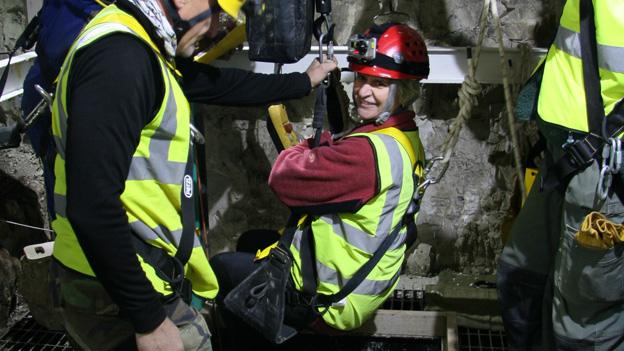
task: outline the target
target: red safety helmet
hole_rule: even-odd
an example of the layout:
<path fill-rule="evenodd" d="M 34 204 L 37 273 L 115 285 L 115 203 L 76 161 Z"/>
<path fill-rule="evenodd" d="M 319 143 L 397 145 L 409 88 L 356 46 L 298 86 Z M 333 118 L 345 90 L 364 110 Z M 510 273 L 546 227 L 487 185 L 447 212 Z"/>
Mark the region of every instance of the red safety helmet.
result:
<path fill-rule="evenodd" d="M 426 45 L 419 33 L 405 24 L 387 23 L 382 25 L 375 25 L 367 30 L 363 35 L 356 35 L 349 39 L 349 51 L 348 60 L 350 69 L 355 72 L 378 77 L 397 79 L 427 79 L 429 72 L 429 62 Z"/>

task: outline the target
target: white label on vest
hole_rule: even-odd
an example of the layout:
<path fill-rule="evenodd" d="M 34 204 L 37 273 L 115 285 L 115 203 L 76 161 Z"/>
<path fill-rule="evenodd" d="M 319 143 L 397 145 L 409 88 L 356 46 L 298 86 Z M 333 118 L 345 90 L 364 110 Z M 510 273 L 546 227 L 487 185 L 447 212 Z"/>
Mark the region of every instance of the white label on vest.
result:
<path fill-rule="evenodd" d="M 184 193 L 185 197 L 190 199 L 192 197 L 193 193 L 193 184 L 192 177 L 189 175 L 185 175 L 184 178 Z"/>

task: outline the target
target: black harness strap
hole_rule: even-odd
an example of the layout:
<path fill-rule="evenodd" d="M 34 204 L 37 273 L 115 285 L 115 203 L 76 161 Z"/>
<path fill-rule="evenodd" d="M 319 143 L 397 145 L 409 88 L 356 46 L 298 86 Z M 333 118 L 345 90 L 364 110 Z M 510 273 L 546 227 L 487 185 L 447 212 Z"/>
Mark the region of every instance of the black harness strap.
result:
<path fill-rule="evenodd" d="M 180 240 L 174 257 L 170 256 L 164 249 L 151 245 L 146 242 L 133 233 L 132 238 L 133 245 L 138 254 L 149 264 L 154 268 L 159 278 L 171 284 L 172 288 L 188 303 L 190 303 L 191 295 L 191 290 L 190 281 L 184 278 L 184 267 L 190 258 L 193 248 L 195 233 L 195 212 L 192 175 L 193 167 L 193 145 L 190 145 L 181 194 L 181 220 L 183 228 Z"/>
<path fill-rule="evenodd" d="M 601 126 L 605 116 L 603 102 L 601 94 L 601 89 L 597 58 L 597 45 L 595 31 L 595 27 L 594 10 L 592 0 L 581 0 L 579 13 L 580 15 L 580 40 L 583 65 L 583 75 L 585 91 L 587 115 L 589 134 L 601 135 Z M 602 135 L 606 140 L 608 135 Z"/>
<path fill-rule="evenodd" d="M 301 269 L 303 284 L 302 290 L 304 294 L 311 296 L 315 296 L 318 285 L 315 256 L 316 257 L 314 242 L 314 235 L 312 234 L 311 221 L 308 221 L 304 227 L 302 234 L 300 245 Z"/>

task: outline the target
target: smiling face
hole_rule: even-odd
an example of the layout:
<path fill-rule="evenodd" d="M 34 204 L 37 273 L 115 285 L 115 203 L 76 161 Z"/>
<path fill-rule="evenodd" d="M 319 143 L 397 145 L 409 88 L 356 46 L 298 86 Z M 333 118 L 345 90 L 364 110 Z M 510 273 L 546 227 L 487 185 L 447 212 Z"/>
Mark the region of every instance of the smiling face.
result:
<path fill-rule="evenodd" d="M 354 84 L 354 101 L 356 105 L 358 116 L 363 120 L 367 120 L 376 119 L 382 112 L 387 111 L 391 112 L 395 110 L 396 106 L 392 106 L 388 110 L 386 107 L 390 92 L 390 87 L 393 82 L 391 79 L 376 77 L 358 73 L 356 72 Z"/>

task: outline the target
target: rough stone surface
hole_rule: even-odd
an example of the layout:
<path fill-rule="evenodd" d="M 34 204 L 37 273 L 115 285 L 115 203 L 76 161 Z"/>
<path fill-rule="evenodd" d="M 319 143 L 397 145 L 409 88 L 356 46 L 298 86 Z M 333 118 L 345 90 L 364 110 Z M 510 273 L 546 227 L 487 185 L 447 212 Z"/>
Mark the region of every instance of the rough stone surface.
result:
<path fill-rule="evenodd" d="M 39 162 L 29 145 L 23 144 L 18 149 L 0 150 L 0 219 L 41 227 L 47 226 L 47 218 L 42 173 Z M 18 300 L 22 303 L 17 293 L 17 282 L 24 282 L 41 283 L 35 276 L 21 273 L 19 259 L 23 254 L 22 250 L 24 246 L 49 240 L 48 236 L 40 231 L 17 226 L 0 221 L 0 335 L 6 325 L 8 314 L 15 306 Z M 0 51 L 8 51 L 13 48 L 14 42 L 21 33 L 26 23 L 25 0 L 5 0 L 0 3 L 0 27 L 2 31 L 0 38 Z M 0 126 L 11 124 L 20 116 L 19 108 L 20 104 L 20 98 L 16 98 L 0 103 Z M 11 319 L 20 318 L 24 313 L 11 315 Z M 47 287 L 39 286 L 40 293 L 47 291 Z M 46 325 L 46 317 L 38 321 Z M 14 320 L 8 320 L 10 326 Z"/>
<path fill-rule="evenodd" d="M 11 313 L 15 310 L 17 302 L 17 297 L 16 292 L 18 277 L 20 274 L 20 265 L 17 259 L 10 255 L 8 251 L 0 247 L 0 326 L 0 330 L 7 326 Z"/>
<path fill-rule="evenodd" d="M 405 274 L 412 275 L 425 276 L 430 275 L 432 271 L 435 264 L 435 252 L 433 246 L 429 244 L 425 243 L 419 243 L 414 251 L 409 255 L 407 259 L 406 270 Z"/>

